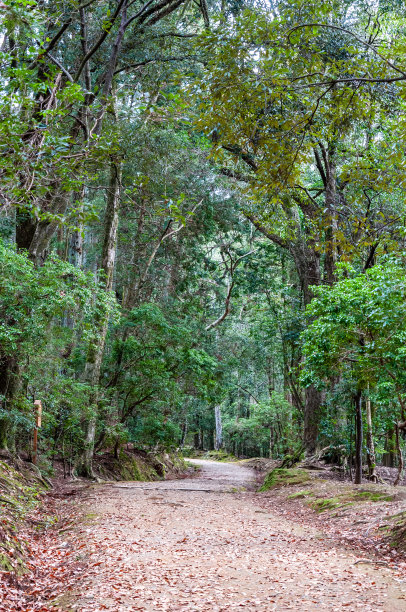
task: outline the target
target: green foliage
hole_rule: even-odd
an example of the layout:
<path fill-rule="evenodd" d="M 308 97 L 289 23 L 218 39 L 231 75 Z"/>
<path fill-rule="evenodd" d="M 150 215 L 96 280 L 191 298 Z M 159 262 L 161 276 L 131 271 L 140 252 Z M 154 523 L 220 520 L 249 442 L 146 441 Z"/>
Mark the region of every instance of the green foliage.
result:
<path fill-rule="evenodd" d="M 405 384 L 403 364 L 405 353 L 404 343 L 406 336 L 406 275 L 401 261 L 390 259 L 368 270 L 363 274 L 357 273 L 346 266 L 340 267 L 341 279 L 332 287 L 323 286 L 315 288 L 315 298 L 307 309 L 309 325 L 302 335 L 304 360 L 302 378 L 305 384 L 315 383 L 319 384 L 331 377 L 344 374 L 364 389 L 369 382 L 372 386 L 379 385 L 382 392 L 385 385 L 390 385 L 396 392 L 403 393 Z"/>
<path fill-rule="evenodd" d="M 0 414 L 2 426 L 20 432 L 20 442 L 28 440 L 33 425 L 32 398 L 42 399 L 44 403 L 43 431 L 45 437 L 55 428 L 69 435 L 71 439 L 79 442 L 81 432 L 80 423 L 85 405 L 88 401 L 89 390 L 86 385 L 70 377 L 71 371 L 65 360 L 78 336 L 86 343 L 91 329 L 91 323 L 100 308 L 98 298 L 99 290 L 92 275 L 81 271 L 53 255 L 49 257 L 43 267 L 37 267 L 30 261 L 25 253 L 17 253 L 15 249 L 0 242 L 0 310 L 1 314 L 0 337 L 0 359 L 3 365 L 11 364 L 12 372 L 3 367 L 1 375 L 3 398 Z M 69 328 L 65 323 L 68 318 L 70 322 Z"/>
<path fill-rule="evenodd" d="M 30 353 L 34 355 L 42 350 L 49 339 L 50 323 L 56 317 L 61 318 L 65 313 L 75 317 L 80 313 L 84 321 L 93 316 L 91 310 L 91 276 L 82 272 L 69 264 L 51 256 L 42 267 L 37 269 L 24 253 L 18 253 L 12 248 L 0 242 L 0 289 L 1 293 L 0 310 L 1 315 L 0 336 L 1 354 L 5 356 L 14 355 L 21 356 Z M 59 333 L 56 327 L 55 334 Z"/>
<path fill-rule="evenodd" d="M 242 453 L 250 456 L 261 455 L 268 456 L 270 452 L 275 456 L 283 453 L 285 449 L 272 444 L 272 439 L 273 431 L 278 429 L 282 423 L 282 431 L 280 432 L 281 444 L 286 444 L 286 441 L 291 439 L 291 435 L 292 423 L 290 419 L 291 411 L 291 404 L 285 400 L 282 394 L 274 392 L 268 402 L 251 405 L 249 416 L 236 419 L 233 417 L 225 419 L 224 426 L 225 439 L 227 446 L 239 448 Z"/>
<path fill-rule="evenodd" d="M 33 398 L 42 398 L 44 410 L 40 441 L 41 468 L 52 471 L 52 462 L 61 459 L 70 473 L 83 450 L 113 450 L 117 458 L 127 441 L 145 449 L 171 449 L 183 445 L 210 452 L 220 444 L 220 416 L 223 424 L 222 453 L 243 456 L 297 457 L 310 416 L 317 422 L 310 446 L 330 445 L 329 458 L 344 461 L 353 451 L 352 401 L 355 389 L 370 390 L 378 458 L 395 455 L 394 416 L 405 411 L 406 383 L 404 368 L 406 328 L 404 261 L 387 256 L 404 247 L 405 225 L 404 169 L 406 80 L 401 68 L 404 56 L 404 20 L 397 3 L 283 1 L 270 11 L 255 3 L 238 0 L 210 8 L 211 28 L 205 27 L 197 6 L 171 4 L 172 13 L 154 2 L 138 17 L 136 3 L 128 3 L 124 30 L 119 28 L 124 4 L 113 9 L 107 1 L 90 2 L 79 12 L 76 3 L 13 1 L 0 13 L 4 30 L 0 103 L 1 174 L 0 259 L 0 445 L 29 456 Z M 307 389 L 322 388 L 313 405 Z M 85 57 L 98 39 L 102 43 Z"/>

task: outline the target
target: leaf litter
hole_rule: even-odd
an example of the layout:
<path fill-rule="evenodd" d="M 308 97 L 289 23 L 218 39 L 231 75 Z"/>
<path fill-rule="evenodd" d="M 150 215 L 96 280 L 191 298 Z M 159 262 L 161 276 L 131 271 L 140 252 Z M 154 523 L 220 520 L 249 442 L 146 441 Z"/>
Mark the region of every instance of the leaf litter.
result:
<path fill-rule="evenodd" d="M 202 462 L 203 469 L 199 477 L 188 481 L 157 483 L 135 483 L 96 486 L 81 493 L 79 509 L 77 501 L 56 500 L 61 517 L 58 531 L 53 528 L 37 536 L 33 553 L 35 561 L 31 577 L 15 587 L 7 584 L 8 592 L 15 600 L 3 600 L 1 610 L 50 610 L 92 612 L 100 610 L 121 611 L 157 611 L 222 612 L 245 609 L 254 612 L 278 610 L 349 610 L 371 612 L 406 610 L 406 576 L 398 560 L 397 566 L 379 566 L 368 562 L 365 549 L 343 548 L 341 536 L 335 539 L 331 532 L 321 530 L 321 517 L 307 508 L 308 517 L 300 514 L 298 500 L 289 501 L 272 492 L 263 496 L 252 491 L 252 473 L 237 464 Z M 71 531 L 61 533 L 62 524 L 71 525 L 80 510 L 82 518 Z M 242 482 L 247 490 L 241 493 Z"/>

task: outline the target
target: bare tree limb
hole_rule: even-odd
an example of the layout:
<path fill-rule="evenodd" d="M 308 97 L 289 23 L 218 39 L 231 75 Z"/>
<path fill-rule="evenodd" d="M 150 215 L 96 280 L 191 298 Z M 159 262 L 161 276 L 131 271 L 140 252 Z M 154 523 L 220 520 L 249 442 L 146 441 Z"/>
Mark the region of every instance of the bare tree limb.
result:
<path fill-rule="evenodd" d="M 65 75 L 69 81 L 73 83 L 74 82 L 73 78 L 65 67 L 54 57 L 48 52 L 46 54 L 49 58 L 56 66 L 60 68 L 60 69 Z"/>
<path fill-rule="evenodd" d="M 223 256 L 223 260 L 226 266 L 227 271 L 230 275 L 230 280 L 227 286 L 227 292 L 225 300 L 225 306 L 224 311 L 220 317 L 216 320 L 210 324 L 206 326 L 205 330 L 206 332 L 210 330 L 220 324 L 230 314 L 231 310 L 231 296 L 234 285 L 235 285 L 234 274 L 237 267 L 243 259 L 256 251 L 257 250 L 252 250 L 239 257 L 234 261 L 232 259 L 230 253 L 230 261 L 228 266 L 226 261 Z"/>
<path fill-rule="evenodd" d="M 135 289 L 133 292 L 136 296 L 144 284 L 147 278 L 149 270 L 163 242 L 181 231 L 185 226 L 183 223 L 176 228 L 171 231 L 169 231 L 173 221 L 171 218 L 168 222 L 149 257 L 141 277 L 136 285 Z M 204 200 L 202 200 L 195 205 L 191 211 L 192 215 Z"/>
<path fill-rule="evenodd" d="M 234 281 L 230 281 L 232 282 L 228 284 L 228 288 L 226 297 L 225 302 L 225 307 L 224 311 L 220 317 L 216 320 L 210 324 L 206 326 L 205 330 L 206 332 L 210 330 L 220 324 L 229 314 L 231 310 L 231 305 L 230 303 L 232 290 L 234 286 Z"/>
<path fill-rule="evenodd" d="M 83 58 L 80 64 L 74 80 L 77 82 L 85 66 L 88 61 L 100 47 L 110 32 L 124 4 L 128 0 L 119 0 L 117 7 L 110 19 L 109 24 L 105 29 L 102 34 L 94 45 Z"/>

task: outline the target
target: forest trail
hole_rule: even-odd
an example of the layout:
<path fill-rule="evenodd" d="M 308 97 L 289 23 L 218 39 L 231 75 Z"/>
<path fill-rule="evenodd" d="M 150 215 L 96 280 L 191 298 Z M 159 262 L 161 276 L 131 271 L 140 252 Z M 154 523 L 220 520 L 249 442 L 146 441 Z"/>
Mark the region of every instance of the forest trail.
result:
<path fill-rule="evenodd" d="M 86 501 L 84 511 L 88 520 L 79 530 L 79 546 L 90 561 L 88 568 L 74 594 L 60 598 L 58 609 L 88 611 L 102 610 L 121 611 L 191 611 L 206 612 L 240 610 L 255 612 L 294 610 L 303 612 L 313 610 L 350 610 L 400 612 L 406 609 L 406 583 L 396 581 L 387 568 L 356 562 L 363 557 L 338 546 L 311 527 L 304 527 L 264 510 L 257 505 L 257 496 L 249 490 L 255 485 L 253 471 L 236 464 L 194 460 L 201 468 L 199 475 L 191 479 L 156 482 L 126 482 L 96 488 Z"/>

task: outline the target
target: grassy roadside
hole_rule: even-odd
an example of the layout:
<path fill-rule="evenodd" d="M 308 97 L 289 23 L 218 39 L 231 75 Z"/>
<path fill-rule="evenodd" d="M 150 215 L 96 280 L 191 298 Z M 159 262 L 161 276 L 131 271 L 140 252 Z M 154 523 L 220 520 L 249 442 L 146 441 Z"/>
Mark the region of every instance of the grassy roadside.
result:
<path fill-rule="evenodd" d="M 349 543 L 359 545 L 369 551 L 394 557 L 406 557 L 406 486 L 395 487 L 387 484 L 374 484 L 366 481 L 361 485 L 355 485 L 351 483 L 323 477 L 324 473 L 300 468 L 287 469 L 275 468 L 266 474 L 259 491 L 265 502 L 297 516 L 301 521 L 313 524 L 344 539 Z"/>
<path fill-rule="evenodd" d="M 222 450 L 201 451 L 189 448 L 185 448 L 183 451 L 183 455 L 186 460 L 190 458 L 196 459 L 209 460 L 223 462 L 240 462 L 241 460 L 233 455 L 226 452 Z"/>

